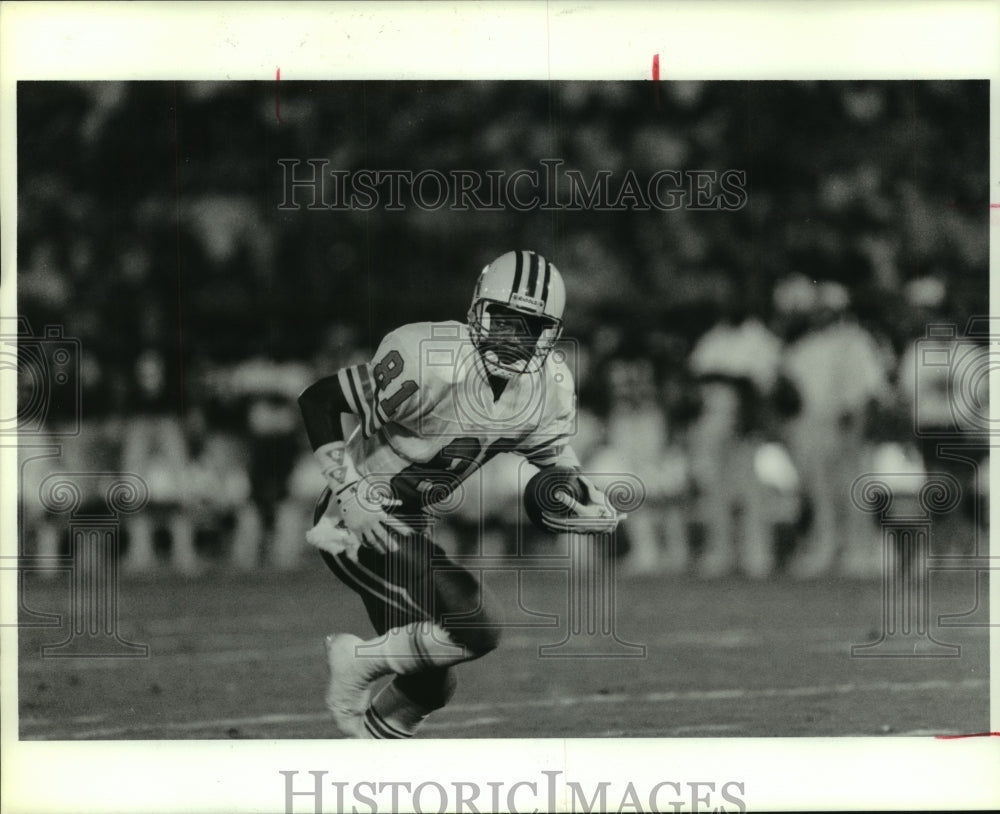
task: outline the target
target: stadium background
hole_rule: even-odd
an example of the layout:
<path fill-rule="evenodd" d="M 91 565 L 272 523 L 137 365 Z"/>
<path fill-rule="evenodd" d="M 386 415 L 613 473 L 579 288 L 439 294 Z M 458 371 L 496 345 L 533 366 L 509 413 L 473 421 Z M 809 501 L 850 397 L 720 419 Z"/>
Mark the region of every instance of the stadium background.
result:
<path fill-rule="evenodd" d="M 87 429 L 65 449 L 86 467 L 126 468 L 157 482 L 153 502 L 181 501 L 189 460 L 208 447 L 206 468 L 231 472 L 229 491 L 209 483 L 195 491 L 225 512 L 249 488 L 267 531 L 305 443 L 290 398 L 312 378 L 373 351 L 383 333 L 408 321 L 464 318 L 476 272 L 509 247 L 533 247 L 563 268 L 570 289 L 565 334 L 580 344 L 576 362 L 582 405 L 600 426 L 615 399 L 609 358 L 646 359 L 653 364 L 617 390 L 634 393 L 644 377 L 672 420 L 664 434 L 677 442 L 697 406 L 689 361 L 693 346 L 718 320 L 757 316 L 784 340 L 775 310 L 775 286 L 792 275 L 844 285 L 852 312 L 880 346 L 888 386 L 894 386 L 899 355 L 922 334 L 927 316 L 964 325 L 968 316 L 985 313 L 987 302 L 987 86 L 986 82 L 338 83 L 20 83 L 18 91 L 18 302 L 36 332 L 53 323 L 82 343 L 82 417 Z M 557 158 L 589 179 L 611 170 L 613 190 L 628 169 L 643 180 L 659 169 L 745 171 L 748 203 L 737 211 L 457 211 L 308 210 L 309 190 L 298 189 L 299 209 L 278 210 L 287 193 L 281 160 L 328 160 L 330 170 L 538 170 L 544 158 Z M 910 407 L 894 410 L 884 408 L 868 427 L 870 437 L 912 441 Z M 904 294 L 908 282 L 929 277 L 944 285 L 933 312 L 919 311 Z M 55 425 L 75 406 L 57 401 L 45 418 Z M 148 414 L 165 418 L 173 427 L 143 429 Z M 294 492 L 309 493 L 302 468 Z"/>
<path fill-rule="evenodd" d="M 988 103 L 986 82 L 435 83 L 20 83 L 18 91 L 19 305 L 34 323 L 61 322 L 83 341 L 102 375 L 127 381 L 144 345 L 162 352 L 179 407 L 197 363 L 233 362 L 255 355 L 300 360 L 314 355 L 331 323 L 346 323 L 368 347 L 390 328 L 416 317 L 461 318 L 468 306 L 469 280 L 486 261 L 512 245 L 534 246 L 562 262 L 572 285 L 567 333 L 584 336 L 602 321 L 622 321 L 642 331 L 665 331 L 691 341 L 711 323 L 712 309 L 737 299 L 768 316 L 774 283 L 794 271 L 847 284 L 859 315 L 898 344 L 905 340 L 899 292 L 905 281 L 931 272 L 943 276 L 950 292 L 946 315 L 958 320 L 982 310 L 986 288 Z M 733 168 L 747 171 L 749 203 L 738 212 L 496 212 L 277 211 L 283 192 L 280 159 L 328 158 L 332 169 L 537 170 L 539 159 L 556 157 L 585 173 Z M 134 396 L 115 405 L 96 384 L 88 395 L 88 412 L 135 406 Z"/>
<path fill-rule="evenodd" d="M 131 640 L 151 641 L 167 659 L 111 672 L 96 693 L 50 692 L 54 681 L 75 687 L 73 670 L 36 659 L 44 630 L 21 635 L 22 733 L 28 737 L 326 736 L 323 715 L 296 719 L 309 692 L 286 699 L 279 668 L 249 677 L 261 691 L 251 709 L 281 708 L 292 716 L 282 724 L 190 725 L 179 719 L 241 708 L 233 681 L 171 712 L 161 696 L 195 698 L 185 664 L 215 655 L 197 619 L 226 620 L 246 660 L 268 643 L 318 670 L 297 637 L 323 613 L 365 626 L 349 598 L 336 599 L 300 539 L 320 481 L 307 452 L 293 397 L 311 379 L 370 354 L 385 331 L 408 321 L 464 318 L 476 273 L 488 260 L 513 247 L 534 248 L 561 267 L 570 290 L 565 333 L 577 343 L 582 450 L 591 461 L 615 444 L 614 415 L 661 417 L 625 438 L 618 462 L 654 441 L 662 447 L 660 498 L 641 511 L 660 514 L 665 533 L 689 534 L 692 555 L 705 544 L 694 474 L 706 383 L 722 378 L 756 409 L 754 419 L 712 451 L 718 462 L 742 460 L 745 446 L 782 445 L 794 395 L 740 389 L 738 379 L 754 377 L 746 346 L 730 345 L 747 370 L 698 370 L 692 354 L 712 327 L 758 319 L 782 346 L 807 333 L 821 303 L 796 311 L 803 289 L 836 282 L 837 318 L 860 326 L 873 342 L 884 387 L 860 430 L 865 444 L 902 453 L 889 461 L 921 468 L 913 415 L 899 370 L 929 320 L 958 324 L 988 309 L 988 82 L 841 82 L 481 83 L 441 82 L 112 83 L 24 82 L 18 84 L 18 309 L 37 335 L 49 324 L 80 340 L 81 434 L 58 435 L 75 417 L 74 401 L 45 399 L 44 427 L 31 443 L 59 442 L 61 457 L 34 461 L 23 468 L 21 533 L 26 553 L 66 551 L 66 519 L 40 505 L 37 485 L 49 472 L 136 471 L 150 486 L 149 509 L 123 522 L 123 623 Z M 766 684 L 774 653 L 800 653 L 797 634 L 783 632 L 788 607 L 807 608 L 796 622 L 819 649 L 778 680 L 821 687 L 859 670 L 899 701 L 892 731 L 985 727 L 984 637 L 950 631 L 969 646 L 960 664 L 922 664 L 907 696 L 886 664 L 819 667 L 835 648 L 870 639 L 878 622 L 878 583 L 769 581 L 763 610 L 756 582 L 727 581 L 730 604 L 706 604 L 699 582 L 694 560 L 637 562 L 625 624 L 633 641 L 673 637 L 640 674 L 640 686 L 656 694 L 666 676 L 693 691 L 728 686 L 733 673 L 756 663 Z M 505 212 L 283 210 L 283 159 L 329 159 L 331 169 L 534 170 L 548 157 L 584 173 L 706 169 L 746 171 L 748 202 L 739 211 Z M 672 734 L 867 734 L 885 694 L 858 709 L 834 700 L 817 712 L 755 707 L 734 725 L 694 709 Z M 814 514 L 784 451 L 771 473 L 775 517 L 774 546 L 793 550 Z M 549 719 L 543 710 L 534 724 L 496 723 L 486 734 L 670 734 L 638 720 Z M 574 674 L 550 665 L 543 694 L 624 688 L 601 669 Z M 661 607 L 661 585 L 701 632 L 677 640 L 646 614 Z M 33 573 L 26 583 L 25 604 L 39 609 L 66 601 L 60 576 L 46 583 Z M 507 501 L 484 501 L 492 516 L 488 544 L 504 546 L 517 497 L 507 489 Z M 965 611 L 983 595 L 962 579 L 940 594 L 951 612 Z M 986 518 L 974 515 L 949 528 L 949 546 L 961 545 Z M 454 544 L 473 531 L 474 514 L 453 518 Z M 470 669 L 489 693 L 497 678 L 478 664 Z M 731 629 L 742 608 L 762 612 L 738 632 Z M 32 403 L 37 379 L 25 376 L 21 403 Z M 456 719 L 434 734 L 468 735 Z M 510 647 L 533 653 L 531 636 Z"/>

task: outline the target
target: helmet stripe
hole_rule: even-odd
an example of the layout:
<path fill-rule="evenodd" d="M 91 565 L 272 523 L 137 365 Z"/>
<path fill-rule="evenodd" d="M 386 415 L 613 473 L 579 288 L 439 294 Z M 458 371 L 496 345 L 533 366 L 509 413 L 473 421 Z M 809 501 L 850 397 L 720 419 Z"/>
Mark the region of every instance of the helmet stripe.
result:
<path fill-rule="evenodd" d="M 515 270 L 513 284 L 511 289 L 512 293 L 517 293 L 520 286 L 523 269 L 523 253 L 519 251 L 515 253 Z"/>
<path fill-rule="evenodd" d="M 544 282 L 543 282 L 541 298 L 543 302 L 543 305 L 547 305 L 547 301 L 549 293 L 549 287 L 551 276 L 551 265 L 547 259 L 545 260 L 544 277 Z"/>
<path fill-rule="evenodd" d="M 538 281 L 539 263 L 539 256 L 534 252 L 528 252 L 530 257 L 529 268 L 529 274 L 525 294 L 530 297 L 534 297 Z"/>

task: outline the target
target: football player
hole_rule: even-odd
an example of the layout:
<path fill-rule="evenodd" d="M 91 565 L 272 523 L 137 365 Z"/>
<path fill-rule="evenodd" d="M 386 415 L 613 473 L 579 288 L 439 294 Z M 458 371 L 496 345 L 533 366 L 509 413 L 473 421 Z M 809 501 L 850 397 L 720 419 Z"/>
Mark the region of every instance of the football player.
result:
<path fill-rule="evenodd" d="M 386 335 L 371 362 L 348 367 L 311 385 L 298 397 L 308 437 L 328 485 L 317 507 L 315 526 L 306 535 L 338 578 L 359 594 L 378 636 L 367 641 L 350 634 L 333 634 L 325 639 L 330 677 L 325 701 L 339 729 L 348 737 L 399 738 L 412 737 L 427 715 L 446 704 L 455 691 L 454 665 L 486 655 L 498 646 L 502 622 L 494 599 L 472 572 L 451 560 L 430 537 L 436 510 L 461 494 L 461 482 L 498 452 L 516 452 L 541 468 L 557 465 L 578 468 L 579 462 L 569 443 L 576 408 L 573 381 L 566 364 L 552 350 L 561 333 L 566 290 L 558 269 L 546 259 L 531 251 L 509 251 L 480 272 L 467 322 L 412 323 Z M 609 529 L 621 518 L 600 490 L 581 474 L 582 501 L 562 494 L 566 510 L 545 519 L 552 530 Z M 345 441 L 341 418 L 344 413 L 356 415 L 359 425 Z M 388 674 L 394 677 L 371 699 L 373 682 Z"/>

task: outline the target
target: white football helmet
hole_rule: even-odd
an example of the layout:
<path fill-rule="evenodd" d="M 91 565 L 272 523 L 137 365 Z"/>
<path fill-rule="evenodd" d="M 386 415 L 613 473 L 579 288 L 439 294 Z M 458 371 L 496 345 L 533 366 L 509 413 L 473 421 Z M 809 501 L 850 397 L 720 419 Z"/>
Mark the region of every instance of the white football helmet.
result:
<path fill-rule="evenodd" d="M 468 316 L 471 338 L 482 357 L 487 371 L 492 375 L 508 379 L 520 374 L 538 372 L 562 331 L 562 317 L 565 304 L 565 287 L 559 271 L 548 260 L 532 251 L 511 251 L 500 256 L 482 270 L 476 286 Z"/>

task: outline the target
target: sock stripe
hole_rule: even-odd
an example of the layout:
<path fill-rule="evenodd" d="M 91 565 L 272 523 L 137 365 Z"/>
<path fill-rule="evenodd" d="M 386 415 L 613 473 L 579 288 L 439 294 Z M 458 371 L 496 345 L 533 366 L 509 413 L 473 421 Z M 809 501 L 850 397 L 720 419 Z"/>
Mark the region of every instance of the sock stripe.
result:
<path fill-rule="evenodd" d="M 388 736 L 379 730 L 370 716 L 370 708 L 364 718 L 364 724 L 365 728 L 372 737 L 374 739 L 387 739 Z"/>
<path fill-rule="evenodd" d="M 394 726 L 389 722 L 385 718 L 376 708 L 370 707 L 367 711 L 371 716 L 374 723 L 387 732 L 398 738 L 404 739 L 410 737 L 412 733 L 409 733 Z"/>
<path fill-rule="evenodd" d="M 369 732 L 379 739 L 405 739 L 411 736 L 398 730 L 393 727 L 384 720 L 373 707 L 369 707 L 366 711 L 365 716 L 365 725 Z"/>

